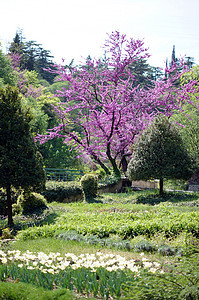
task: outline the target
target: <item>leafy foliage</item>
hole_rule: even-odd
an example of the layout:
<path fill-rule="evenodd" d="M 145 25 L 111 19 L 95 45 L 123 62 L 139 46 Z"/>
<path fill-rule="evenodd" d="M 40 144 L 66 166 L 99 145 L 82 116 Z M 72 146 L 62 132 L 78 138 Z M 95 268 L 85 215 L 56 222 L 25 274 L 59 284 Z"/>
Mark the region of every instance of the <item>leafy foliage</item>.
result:
<path fill-rule="evenodd" d="M 189 179 L 193 173 L 193 167 L 192 162 L 184 145 L 180 135 L 176 127 L 168 121 L 167 117 L 157 117 L 151 124 L 139 137 L 133 147 L 132 157 L 128 167 L 128 175 L 131 180 L 137 180 L 160 179 L 160 194 L 163 194 L 163 179 Z"/>
<path fill-rule="evenodd" d="M 30 283 L 26 283 L 13 281 L 14 282 L 0 282 L 0 291 L 1 299 L 8 300 L 19 300 L 17 299 L 26 300 L 32 300 L 36 299 L 40 300 L 45 299 L 52 300 L 56 300 L 60 299 L 64 300 L 73 300 L 73 293 L 65 289 L 58 289 L 50 291 L 45 289 L 41 287 L 37 287 L 34 285 Z"/>
<path fill-rule="evenodd" d="M 196 300 L 199 298 L 198 269 L 199 266 L 198 257 L 192 257 L 194 258 L 181 260 L 175 267 L 169 266 L 165 266 L 166 271 L 161 274 L 154 274 L 144 270 L 140 274 L 133 282 L 129 277 L 129 282 L 123 285 L 123 291 L 126 299 L 153 299 L 174 300 L 178 299 L 183 300 L 190 300 L 188 299 Z"/>
<path fill-rule="evenodd" d="M 11 190 L 12 186 L 16 188 L 22 187 L 23 188 L 31 188 L 37 190 L 43 188 L 45 180 L 45 176 L 42 158 L 40 154 L 37 150 L 36 146 L 30 133 L 30 127 L 29 125 L 31 118 L 29 111 L 23 111 L 19 94 L 17 89 L 7 86 L 5 90 L 3 89 L 0 90 L 0 181 L 1 187 L 5 188 L 7 193 L 8 221 L 9 225 L 13 224 L 12 215 Z"/>
<path fill-rule="evenodd" d="M 152 252 L 156 250 L 155 246 L 151 243 L 147 241 L 143 240 L 137 243 L 136 244 L 134 248 L 135 251 L 140 252 Z"/>
<path fill-rule="evenodd" d="M 5 56 L 0 48 L 0 87 L 2 88 L 7 84 L 9 84 L 13 86 L 15 85 L 15 80 L 13 72 L 13 70 L 10 63 L 9 58 Z"/>
<path fill-rule="evenodd" d="M 79 183 L 75 182 L 61 182 L 51 181 L 47 181 L 45 191 L 44 189 L 43 194 L 46 198 L 49 203 L 54 201 L 59 202 L 70 202 L 83 201 L 83 192 Z"/>
<path fill-rule="evenodd" d="M 108 175 L 104 176 L 100 181 L 99 179 L 99 186 L 105 186 L 110 185 L 117 184 L 120 178 L 120 177 L 114 175 L 116 174 L 110 174 L 112 175 Z"/>
<path fill-rule="evenodd" d="M 47 208 L 47 202 L 43 195 L 41 195 L 41 194 L 29 191 L 25 191 L 18 197 L 17 201 L 17 205 L 21 206 L 23 211 L 23 214 L 31 213 Z"/>
<path fill-rule="evenodd" d="M 51 225 L 40 228 L 33 228 L 22 231 L 19 236 L 23 239 L 35 239 L 41 236 L 55 236 L 58 229 L 62 231 L 75 230 L 77 233 L 85 235 L 95 235 L 101 238 L 108 237 L 112 234 L 116 234 L 123 239 L 133 238 L 136 236 L 143 235 L 150 237 L 155 234 L 162 233 L 168 237 L 176 236 L 182 232 L 189 232 L 198 238 L 199 234 L 199 226 L 198 221 L 199 213 L 196 211 L 179 212 L 174 208 L 159 207 L 154 211 L 142 211 L 135 213 L 123 212 L 115 210 L 111 211 L 102 209 L 97 211 L 89 212 L 81 212 L 80 207 L 84 204 L 78 203 L 78 212 L 66 212 L 59 218 L 57 220 L 56 224 Z"/>
<path fill-rule="evenodd" d="M 47 80 L 51 85 L 55 76 L 51 74 L 45 70 L 49 67 L 52 67 L 53 63 L 52 59 L 53 57 L 50 53 L 50 51 L 45 49 L 34 41 L 24 41 L 24 37 L 23 37 L 21 32 L 17 32 L 10 46 L 9 50 L 9 54 L 13 54 L 18 55 L 21 57 L 22 68 L 31 71 L 35 70 L 38 74 L 39 74 L 40 78 Z"/>
<path fill-rule="evenodd" d="M 183 105 L 180 111 L 176 111 L 176 113 L 172 116 L 172 120 L 177 123 L 180 124 L 179 129 L 184 143 L 193 161 L 196 165 L 197 166 L 199 166 L 199 146 L 198 148 L 199 142 L 199 104 L 198 97 L 196 96 L 192 96 L 191 98 L 192 104 L 187 103 Z"/>
<path fill-rule="evenodd" d="M 80 182 L 82 189 L 84 193 L 85 200 L 89 202 L 97 196 L 97 188 L 98 184 L 97 177 L 95 175 L 91 174 L 86 174 L 81 178 Z"/>

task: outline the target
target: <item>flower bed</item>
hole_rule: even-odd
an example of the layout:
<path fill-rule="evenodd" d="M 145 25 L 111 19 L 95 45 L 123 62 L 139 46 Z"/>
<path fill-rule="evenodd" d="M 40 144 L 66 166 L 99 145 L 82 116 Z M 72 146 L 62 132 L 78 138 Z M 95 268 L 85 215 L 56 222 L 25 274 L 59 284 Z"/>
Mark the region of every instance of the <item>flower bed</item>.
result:
<path fill-rule="evenodd" d="M 61 257 L 59 253 L 54 253 L 46 254 L 42 252 L 34 253 L 29 251 L 22 253 L 18 250 L 9 251 L 6 253 L 0 250 L 0 259 L 1 263 L 0 268 L 0 280 L 4 281 L 9 278 L 15 281 L 18 280 L 27 283 L 29 283 L 49 289 L 60 288 L 66 288 L 71 290 L 75 290 L 79 293 L 85 293 L 88 295 L 99 296 L 108 299 L 110 294 L 113 298 L 121 296 L 121 285 L 131 278 L 131 280 L 135 280 L 139 273 L 144 269 L 152 273 L 163 273 L 163 272 L 159 263 L 150 261 L 141 255 L 140 261 L 128 260 L 119 255 L 115 255 L 110 253 L 106 254 L 99 252 L 95 254 L 88 254 L 88 253 L 77 256 L 72 253 L 65 254 L 65 257 Z"/>

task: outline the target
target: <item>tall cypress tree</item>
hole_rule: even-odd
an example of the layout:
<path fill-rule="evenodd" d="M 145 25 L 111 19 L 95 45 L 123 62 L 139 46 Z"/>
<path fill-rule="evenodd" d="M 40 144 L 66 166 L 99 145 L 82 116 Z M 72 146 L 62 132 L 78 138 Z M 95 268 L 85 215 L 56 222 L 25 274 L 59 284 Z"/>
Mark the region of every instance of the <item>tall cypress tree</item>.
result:
<path fill-rule="evenodd" d="M 7 203 L 8 223 L 9 227 L 13 225 L 11 195 L 12 187 L 37 190 L 43 186 L 45 178 L 45 175 L 43 167 L 42 158 L 39 152 L 37 151 L 36 146 L 31 135 L 29 123 L 31 118 L 29 111 L 23 111 L 21 104 L 21 100 L 17 89 L 7 85 L 5 89 L 0 89 L 0 187 L 5 188 L 7 196 Z"/>

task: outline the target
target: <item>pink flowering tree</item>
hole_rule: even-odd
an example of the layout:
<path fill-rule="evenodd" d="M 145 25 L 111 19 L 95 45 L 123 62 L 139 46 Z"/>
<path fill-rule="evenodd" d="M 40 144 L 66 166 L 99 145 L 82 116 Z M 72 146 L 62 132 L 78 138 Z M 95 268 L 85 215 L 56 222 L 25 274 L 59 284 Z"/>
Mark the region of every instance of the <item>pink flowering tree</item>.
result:
<path fill-rule="evenodd" d="M 42 94 L 42 87 L 36 87 L 28 83 L 27 77 L 26 75 L 27 69 L 22 69 L 21 64 L 21 62 L 22 56 L 16 53 L 11 53 L 9 56 L 10 61 L 16 78 L 18 88 L 20 93 L 26 98 L 29 96 L 35 98 L 35 99 L 41 96 Z"/>
<path fill-rule="evenodd" d="M 154 83 L 154 87 L 142 89 L 138 86 L 133 88 L 134 77 L 129 70 L 129 66 L 140 59 L 145 59 L 149 57 L 148 51 L 141 40 L 127 39 L 126 35 L 122 35 L 118 32 L 114 32 L 109 35 L 104 47 L 106 52 L 107 58 L 106 63 L 102 64 L 100 60 L 87 60 L 86 64 L 81 68 L 77 69 L 71 69 L 65 68 L 61 65 L 57 65 L 56 71 L 50 71 L 57 73 L 60 81 L 68 81 L 68 88 L 57 91 L 57 95 L 62 97 L 64 101 L 54 108 L 60 119 L 60 124 L 56 127 L 48 130 L 46 135 L 38 135 L 37 138 L 42 143 L 50 139 L 64 137 L 66 143 L 79 149 L 80 153 L 88 155 L 93 160 L 97 163 L 110 175 L 111 168 L 116 175 L 120 175 L 120 168 L 126 171 L 128 158 L 131 154 L 135 137 L 145 129 L 153 118 L 159 113 L 169 116 L 176 110 L 180 108 L 182 102 L 189 101 L 190 93 L 195 93 L 196 87 L 192 81 L 182 86 L 176 86 L 176 81 L 182 74 L 176 70 L 174 63 L 171 69 L 166 70 L 167 76 L 162 80 Z M 74 129 L 78 128 L 79 133 Z"/>

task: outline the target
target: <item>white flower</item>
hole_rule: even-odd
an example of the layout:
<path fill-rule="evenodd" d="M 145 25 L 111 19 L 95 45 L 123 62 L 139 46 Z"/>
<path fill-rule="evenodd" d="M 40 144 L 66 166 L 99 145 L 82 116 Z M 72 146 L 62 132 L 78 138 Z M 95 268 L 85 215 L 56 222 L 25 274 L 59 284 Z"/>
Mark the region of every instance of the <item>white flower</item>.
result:
<path fill-rule="evenodd" d="M 144 261 L 148 261 L 148 259 L 144 257 L 142 259 L 143 263 Z"/>
<path fill-rule="evenodd" d="M 47 273 L 48 270 L 46 269 L 42 269 L 41 272 L 46 273 Z"/>
<path fill-rule="evenodd" d="M 54 270 L 55 269 L 51 268 L 46 271 L 49 273 L 54 274 Z"/>
<path fill-rule="evenodd" d="M 64 259 L 61 257 L 57 257 L 58 262 L 59 261 L 62 261 Z"/>
<path fill-rule="evenodd" d="M 148 261 L 144 262 L 143 263 L 143 264 L 145 268 L 149 268 L 152 267 L 152 263 L 150 262 L 146 262 Z"/>
<path fill-rule="evenodd" d="M 150 272 L 154 273 L 158 270 L 155 268 L 150 268 L 149 270 Z"/>
<path fill-rule="evenodd" d="M 152 263 L 154 264 L 154 266 L 158 268 L 159 266 L 160 268 L 160 263 L 156 262 Z"/>
<path fill-rule="evenodd" d="M 0 255 L 2 256 L 6 256 L 6 255 L 1 249 L 0 251 Z"/>
<path fill-rule="evenodd" d="M 136 274 L 139 270 L 139 267 L 134 265 L 135 266 L 130 266 L 129 268 L 132 272 L 136 272 Z"/>
<path fill-rule="evenodd" d="M 0 258 L 3 264 L 6 264 L 7 262 L 7 258 L 5 257 L 1 257 L 3 258 Z"/>

